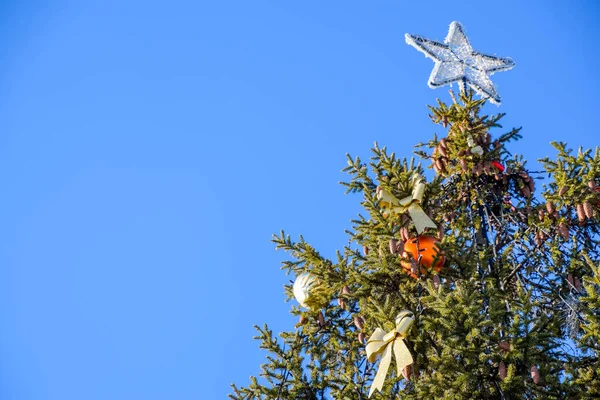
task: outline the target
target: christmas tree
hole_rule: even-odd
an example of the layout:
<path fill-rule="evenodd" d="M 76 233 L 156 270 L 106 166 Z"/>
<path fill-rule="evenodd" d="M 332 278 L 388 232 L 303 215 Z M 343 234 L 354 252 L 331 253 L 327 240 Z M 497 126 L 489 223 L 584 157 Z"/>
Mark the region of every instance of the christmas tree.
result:
<path fill-rule="evenodd" d="M 522 157 L 510 154 L 510 142 L 520 139 L 520 128 L 503 132 L 500 121 L 504 114 L 486 115 L 483 109 L 490 92 L 481 100 L 466 86 L 460 93 L 451 92 L 451 102 L 430 106 L 430 119 L 444 128 L 444 135 L 416 145 L 416 159 L 406 160 L 375 144 L 370 162 L 348 156 L 346 191 L 361 194 L 364 211 L 351 225 L 348 244 L 337 252 L 337 259 L 327 259 L 301 237 L 296 242 L 283 232 L 273 238 L 277 248 L 288 251 L 292 259 L 283 262 L 283 269 L 297 277 L 294 285 L 284 286 L 289 299 L 296 298 L 301 305 L 290 308 L 300 322 L 277 339 L 266 325 L 258 329 L 261 347 L 269 352 L 259 379 L 252 377 L 248 387 L 233 386 L 232 399 L 392 399 L 588 399 L 600 397 L 600 381 L 597 364 L 600 347 L 600 239 L 597 217 L 600 210 L 600 150 L 572 152 L 565 143 L 553 143 L 558 156 L 540 160 L 543 171 L 531 171 Z"/>

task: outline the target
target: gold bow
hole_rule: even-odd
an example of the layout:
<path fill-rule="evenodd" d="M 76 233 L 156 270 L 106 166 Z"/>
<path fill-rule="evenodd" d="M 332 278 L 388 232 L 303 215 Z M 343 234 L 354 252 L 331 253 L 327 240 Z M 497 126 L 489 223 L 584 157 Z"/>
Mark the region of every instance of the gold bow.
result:
<path fill-rule="evenodd" d="M 381 205 L 385 207 L 390 207 L 392 212 L 399 214 L 406 212 L 408 212 L 417 230 L 418 234 L 421 234 L 426 227 L 437 228 L 435 224 L 427 215 L 420 206 L 425 188 L 423 177 L 417 174 L 413 178 L 413 188 L 412 195 L 400 200 L 386 190 L 378 187 L 377 193 L 377 197 L 380 201 Z"/>
<path fill-rule="evenodd" d="M 414 321 L 413 313 L 405 309 L 396 316 L 396 328 L 387 333 L 381 328 L 376 328 L 374 332 L 367 342 L 366 348 L 367 358 L 369 362 L 374 362 L 381 356 L 380 365 L 369 391 L 369 399 L 375 390 L 382 391 L 383 386 L 392 358 L 392 350 L 396 359 L 397 373 L 400 377 L 403 368 L 413 363 L 413 359 L 411 354 L 403 340 Z"/>

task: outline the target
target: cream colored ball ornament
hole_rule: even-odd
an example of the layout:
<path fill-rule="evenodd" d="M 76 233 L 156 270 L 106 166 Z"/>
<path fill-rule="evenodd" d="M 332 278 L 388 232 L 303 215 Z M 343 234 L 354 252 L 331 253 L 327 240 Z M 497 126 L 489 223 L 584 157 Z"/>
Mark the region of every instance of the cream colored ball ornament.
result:
<path fill-rule="evenodd" d="M 311 292 L 314 288 L 317 283 L 316 277 L 309 273 L 306 272 L 299 275 L 295 281 L 293 285 L 293 293 L 295 297 L 298 302 L 302 307 L 309 308 L 309 304 L 311 301 Z"/>

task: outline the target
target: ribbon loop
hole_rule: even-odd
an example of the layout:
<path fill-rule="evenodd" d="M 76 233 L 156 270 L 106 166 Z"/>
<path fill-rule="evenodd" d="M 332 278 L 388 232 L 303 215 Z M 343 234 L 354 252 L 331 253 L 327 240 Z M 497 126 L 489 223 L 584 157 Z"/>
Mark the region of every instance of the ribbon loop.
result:
<path fill-rule="evenodd" d="M 416 173 L 413 177 L 413 188 L 411 196 L 408 196 L 400 200 L 388 191 L 379 187 L 377 191 L 377 197 L 382 205 L 382 206 L 390 208 L 390 211 L 397 214 L 401 214 L 407 212 L 411 218 L 417 230 L 418 234 L 420 234 L 427 228 L 437 228 L 436 225 L 423 210 L 420 205 L 422 200 L 425 188 L 425 183 L 423 177 Z"/>
<path fill-rule="evenodd" d="M 368 362 L 374 362 L 381 357 L 380 365 L 369 391 L 369 398 L 377 390 L 382 391 L 384 382 L 392 359 L 392 352 L 395 356 L 398 376 L 400 376 L 404 367 L 413 363 L 413 359 L 411 354 L 403 340 L 414 322 L 414 317 L 412 311 L 404 310 L 397 316 L 395 329 L 386 333 L 382 328 L 376 328 L 372 336 L 368 339 L 366 349 Z"/>

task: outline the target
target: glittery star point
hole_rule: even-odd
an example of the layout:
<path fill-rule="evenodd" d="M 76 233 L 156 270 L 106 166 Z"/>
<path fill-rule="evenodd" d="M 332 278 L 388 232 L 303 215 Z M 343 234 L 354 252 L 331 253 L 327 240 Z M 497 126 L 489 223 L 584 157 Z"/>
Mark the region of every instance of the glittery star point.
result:
<path fill-rule="evenodd" d="M 435 65 L 429 79 L 428 85 L 432 88 L 458 82 L 463 90 L 468 86 L 484 97 L 489 98 L 489 101 L 495 104 L 500 104 L 501 100 L 490 77 L 493 73 L 511 69 L 516 64 L 509 58 L 503 58 L 481 53 L 473 50 L 460 23 L 452 21 L 447 37 L 443 43 L 415 35 L 406 34 L 406 42 L 434 60 Z"/>

